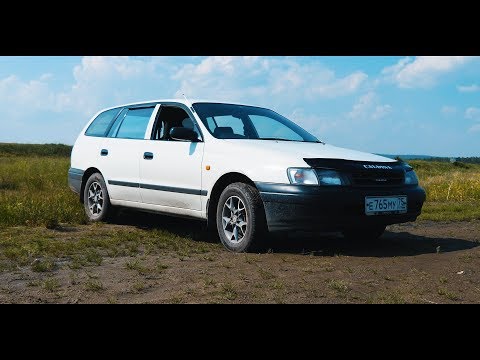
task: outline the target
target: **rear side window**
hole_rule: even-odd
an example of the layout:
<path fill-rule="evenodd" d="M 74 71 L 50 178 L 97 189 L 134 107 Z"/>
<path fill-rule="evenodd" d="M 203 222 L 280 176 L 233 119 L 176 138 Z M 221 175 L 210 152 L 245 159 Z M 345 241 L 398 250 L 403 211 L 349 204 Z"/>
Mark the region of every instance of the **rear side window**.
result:
<path fill-rule="evenodd" d="M 127 113 L 119 127 L 118 131 L 116 135 L 117 138 L 134 139 L 144 139 L 146 130 L 151 116 L 155 107 L 151 107 L 149 108 L 129 109 Z"/>
<path fill-rule="evenodd" d="M 105 136 L 108 129 L 112 121 L 118 113 L 120 109 L 116 108 L 118 109 L 113 109 L 105 111 L 98 115 L 88 128 L 85 133 L 85 135 L 90 136 L 94 136 L 101 137 Z"/>

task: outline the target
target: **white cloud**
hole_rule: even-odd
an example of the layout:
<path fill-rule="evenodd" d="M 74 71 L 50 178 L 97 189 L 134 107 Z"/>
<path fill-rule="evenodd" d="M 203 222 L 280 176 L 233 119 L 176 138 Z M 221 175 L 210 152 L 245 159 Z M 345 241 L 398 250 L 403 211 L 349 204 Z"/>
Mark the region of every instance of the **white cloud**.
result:
<path fill-rule="evenodd" d="M 161 88 L 162 75 L 157 69 L 158 59 L 139 59 L 127 57 L 84 57 L 79 65 L 73 68 L 74 83 L 66 90 L 54 92 L 50 84 L 54 76 L 49 73 L 41 75 L 38 79 L 25 81 L 13 75 L 0 80 L 0 102 L 9 106 L 7 111 L 10 116 L 24 117 L 36 111 L 42 111 L 65 112 L 72 111 L 79 115 L 85 116 L 92 115 L 103 107 L 114 105 L 129 101 L 144 100 L 145 89 Z M 161 92 L 157 97 L 163 97 Z"/>
<path fill-rule="evenodd" d="M 174 97 L 180 97 L 183 92 L 190 98 L 211 98 L 223 100 L 240 100 L 253 94 L 258 96 L 263 94 L 265 90 L 262 83 L 255 82 L 256 78 L 260 74 L 264 74 L 268 69 L 268 63 L 260 58 L 252 57 L 209 57 L 205 58 L 199 63 L 191 63 L 183 64 L 171 77 L 174 81 L 173 85 Z"/>
<path fill-rule="evenodd" d="M 324 117 L 319 116 L 315 114 L 308 113 L 302 108 L 296 108 L 288 117 L 293 121 L 299 124 L 308 131 L 317 136 L 321 140 L 324 133 L 328 130 L 337 126 L 338 125 L 336 121 L 330 118 Z"/>
<path fill-rule="evenodd" d="M 457 86 L 457 89 L 459 92 L 468 93 L 480 91 L 480 86 L 475 84 L 470 84 L 472 85 L 461 85 Z"/>
<path fill-rule="evenodd" d="M 146 89 L 160 89 L 164 83 L 162 74 L 157 71 L 158 59 L 150 58 L 135 58 L 124 56 L 112 57 L 95 56 L 91 57 L 83 57 L 81 63 L 73 68 L 75 82 L 69 90 L 58 94 L 57 106 L 61 109 L 73 109 L 83 114 L 92 114 L 104 107 L 128 102 L 145 100 Z M 157 98 L 164 97 L 161 92 L 157 96 L 149 95 Z"/>
<path fill-rule="evenodd" d="M 392 81 L 402 88 L 415 88 L 419 87 L 424 88 L 432 87 L 440 76 L 444 74 L 452 71 L 460 67 L 466 63 L 473 60 L 476 57 L 468 56 L 419 56 L 414 59 L 410 57 L 402 58 L 394 65 L 383 69 L 382 74 L 388 79 Z"/>
<path fill-rule="evenodd" d="M 376 98 L 376 94 L 374 92 L 370 92 L 366 94 L 361 96 L 354 105 L 352 111 L 347 115 L 351 118 L 355 119 L 360 117 L 364 115 L 367 111 L 371 109 Z"/>
<path fill-rule="evenodd" d="M 302 64 L 292 58 L 226 57 L 207 57 L 198 64 L 188 63 L 181 67 L 172 79 L 180 81 L 180 86 L 175 95 L 180 96 L 182 92 L 186 92 L 189 96 L 194 97 L 206 98 L 210 97 L 238 101 L 254 98 L 264 101 L 270 102 L 273 94 L 283 102 L 288 101 L 293 101 L 302 97 L 311 100 L 321 98 L 334 98 L 348 95 L 357 91 L 367 78 L 366 73 L 356 71 L 341 78 L 336 77 L 333 71 L 318 63 Z"/>
<path fill-rule="evenodd" d="M 57 96 L 51 87 L 48 81 L 53 77 L 48 74 L 44 74 L 35 79 L 29 80 L 24 80 L 14 75 L 9 76 L 0 80 L 0 136 L 2 141 L 13 142 L 61 142 L 71 143 L 73 138 L 76 134 L 68 133 L 73 130 L 78 133 L 78 127 L 72 126 L 71 122 L 65 120 L 70 118 L 72 114 L 59 113 L 57 105 Z"/>
<path fill-rule="evenodd" d="M 465 114 L 465 118 L 470 120 L 479 121 L 480 121 L 480 108 L 472 107 L 470 107 L 466 109 Z M 475 124 L 469 128 L 468 132 L 472 132 L 471 133 L 480 131 L 480 123 Z"/>
<path fill-rule="evenodd" d="M 456 114 L 457 112 L 457 108 L 454 106 L 450 106 L 444 105 L 440 110 L 442 114 L 447 116 Z"/>
<path fill-rule="evenodd" d="M 469 132 L 480 132 L 480 124 L 477 124 L 473 126 L 469 129 Z"/>
<path fill-rule="evenodd" d="M 321 97 L 330 98 L 347 95 L 355 92 L 360 86 L 368 77 L 365 73 L 357 71 L 343 78 L 337 79 L 327 84 L 320 84 L 317 86 L 313 86 L 311 90 L 312 93 L 320 95 Z"/>
<path fill-rule="evenodd" d="M 12 75 L 0 80 L 0 102 L 2 109 L 2 113 L 6 113 L 10 116 L 16 117 L 33 113 L 40 110 L 54 110 L 55 106 L 55 94 L 51 91 L 47 82 L 49 75 L 45 74 L 38 79 L 24 81 L 16 76 Z"/>
<path fill-rule="evenodd" d="M 39 79 L 41 81 L 47 81 L 52 79 L 53 78 L 53 74 L 49 73 L 44 73 L 46 74 L 42 74 Z"/>
<path fill-rule="evenodd" d="M 162 73 L 157 70 L 159 59 L 148 58 L 114 57 L 83 57 L 80 64 L 73 68 L 74 83 L 66 90 L 54 92 L 49 84 L 53 79 L 53 75 L 49 73 L 41 75 L 38 79 L 24 81 L 13 75 L 0 80 L 0 100 L 10 105 L 11 112 L 16 112 L 24 117 L 31 112 L 45 110 L 57 112 L 65 112 L 72 111 L 79 115 L 85 116 L 84 122 L 88 116 L 92 115 L 103 107 L 124 103 L 129 101 L 144 100 L 147 93 L 156 88 L 162 89 Z M 165 97 L 161 91 L 156 97 Z"/>
<path fill-rule="evenodd" d="M 346 115 L 350 118 L 355 119 L 367 119 L 378 120 L 386 116 L 393 111 L 393 107 L 388 104 L 381 104 L 378 96 L 375 92 L 371 91 L 361 96 L 354 105 L 351 111 Z"/>
<path fill-rule="evenodd" d="M 375 111 L 373 112 L 372 117 L 373 120 L 377 120 L 382 118 L 388 115 L 392 110 L 392 106 L 388 104 L 384 104 L 386 105 L 379 105 L 375 107 Z"/>
<path fill-rule="evenodd" d="M 207 98 L 223 100 L 240 101 L 276 106 L 307 100 L 312 101 L 316 99 L 341 97 L 355 93 L 366 80 L 368 75 L 357 71 L 338 78 L 333 71 L 318 63 L 303 64 L 294 58 L 228 57 L 182 58 L 115 56 L 117 57 L 85 56 L 73 69 L 74 83 L 64 91 L 53 92 L 48 85 L 53 78 L 53 74 L 44 74 L 39 79 L 24 82 L 14 76 L 0 80 L 0 95 L 2 100 L 17 103 L 21 102 L 30 109 L 47 109 L 58 112 L 72 111 L 84 117 L 88 117 L 104 107 L 130 102 L 169 97 L 180 97 L 183 92 L 190 98 Z"/>
<path fill-rule="evenodd" d="M 465 118 L 468 119 L 473 120 L 480 121 L 480 108 L 470 107 L 466 109 L 465 114 Z"/>
<path fill-rule="evenodd" d="M 190 98 L 214 99 L 230 101 L 239 101 L 271 107 L 279 111 L 291 112 L 299 103 L 307 107 L 313 104 L 319 99 L 330 99 L 355 94 L 366 83 L 368 76 L 363 72 L 355 71 L 337 76 L 334 71 L 314 59 L 307 61 L 303 58 L 286 57 L 139 57 L 117 56 L 113 57 L 95 56 L 85 56 L 72 70 L 73 82 L 54 87 L 59 81 L 49 72 L 35 79 L 25 81 L 13 75 L 0 80 L 0 104 L 3 108 L 2 115 L 3 119 L 17 119 L 18 126 L 23 122 L 28 123 L 30 114 L 37 116 L 39 111 L 57 113 L 57 117 L 40 115 L 52 124 L 58 134 L 65 132 L 63 127 L 69 127 L 69 143 L 89 117 L 102 108 L 130 102 L 171 97 L 181 97 L 182 91 Z M 300 123 L 318 130 L 323 129 L 313 117 L 304 115 L 300 117 Z M 389 109 L 379 108 L 376 116 L 380 117 Z M 39 138 L 44 135 L 37 131 Z"/>

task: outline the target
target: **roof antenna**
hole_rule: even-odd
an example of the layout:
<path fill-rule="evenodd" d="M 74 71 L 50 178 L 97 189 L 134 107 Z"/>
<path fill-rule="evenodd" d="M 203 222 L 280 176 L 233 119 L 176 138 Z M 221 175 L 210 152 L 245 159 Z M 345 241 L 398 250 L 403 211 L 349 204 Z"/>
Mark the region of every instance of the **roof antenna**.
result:
<path fill-rule="evenodd" d="M 187 105 L 191 110 L 194 114 L 195 112 L 195 111 L 191 103 L 187 98 L 183 92 L 182 95 L 186 101 Z"/>

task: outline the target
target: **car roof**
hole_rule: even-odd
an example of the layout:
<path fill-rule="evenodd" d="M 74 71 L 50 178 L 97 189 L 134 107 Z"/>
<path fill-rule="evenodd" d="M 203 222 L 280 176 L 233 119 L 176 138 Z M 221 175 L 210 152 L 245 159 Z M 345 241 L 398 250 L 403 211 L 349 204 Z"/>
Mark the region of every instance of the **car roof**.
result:
<path fill-rule="evenodd" d="M 228 104 L 232 105 L 253 106 L 257 106 L 259 105 L 246 104 L 234 102 L 220 101 L 213 100 L 193 99 L 188 101 L 184 99 L 178 98 L 172 99 L 158 99 L 146 101 L 135 102 L 119 105 L 113 106 L 103 109 L 99 112 L 102 112 L 113 109 L 123 107 L 134 106 L 146 104 L 161 103 L 173 103 L 171 102 L 180 103 L 189 106 L 190 104 L 201 103 L 209 103 Z"/>

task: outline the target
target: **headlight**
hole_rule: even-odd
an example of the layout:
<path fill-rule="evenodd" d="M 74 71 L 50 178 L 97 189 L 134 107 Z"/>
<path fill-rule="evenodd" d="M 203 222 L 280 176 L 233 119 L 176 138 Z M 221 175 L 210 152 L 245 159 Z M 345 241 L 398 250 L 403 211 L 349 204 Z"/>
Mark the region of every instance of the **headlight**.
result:
<path fill-rule="evenodd" d="M 314 170 L 312 169 L 296 168 L 289 168 L 287 171 L 288 176 L 291 183 L 291 184 L 304 185 L 318 185 L 319 183 L 316 175 Z"/>
<path fill-rule="evenodd" d="M 407 169 L 405 175 L 405 184 L 410 185 L 418 185 L 418 178 L 414 170 L 412 169 Z"/>
<path fill-rule="evenodd" d="M 287 171 L 289 179 L 291 184 L 304 185 L 317 185 L 334 186 L 343 185 L 342 177 L 338 172 L 331 170 L 316 170 L 309 168 L 289 168 Z"/>

